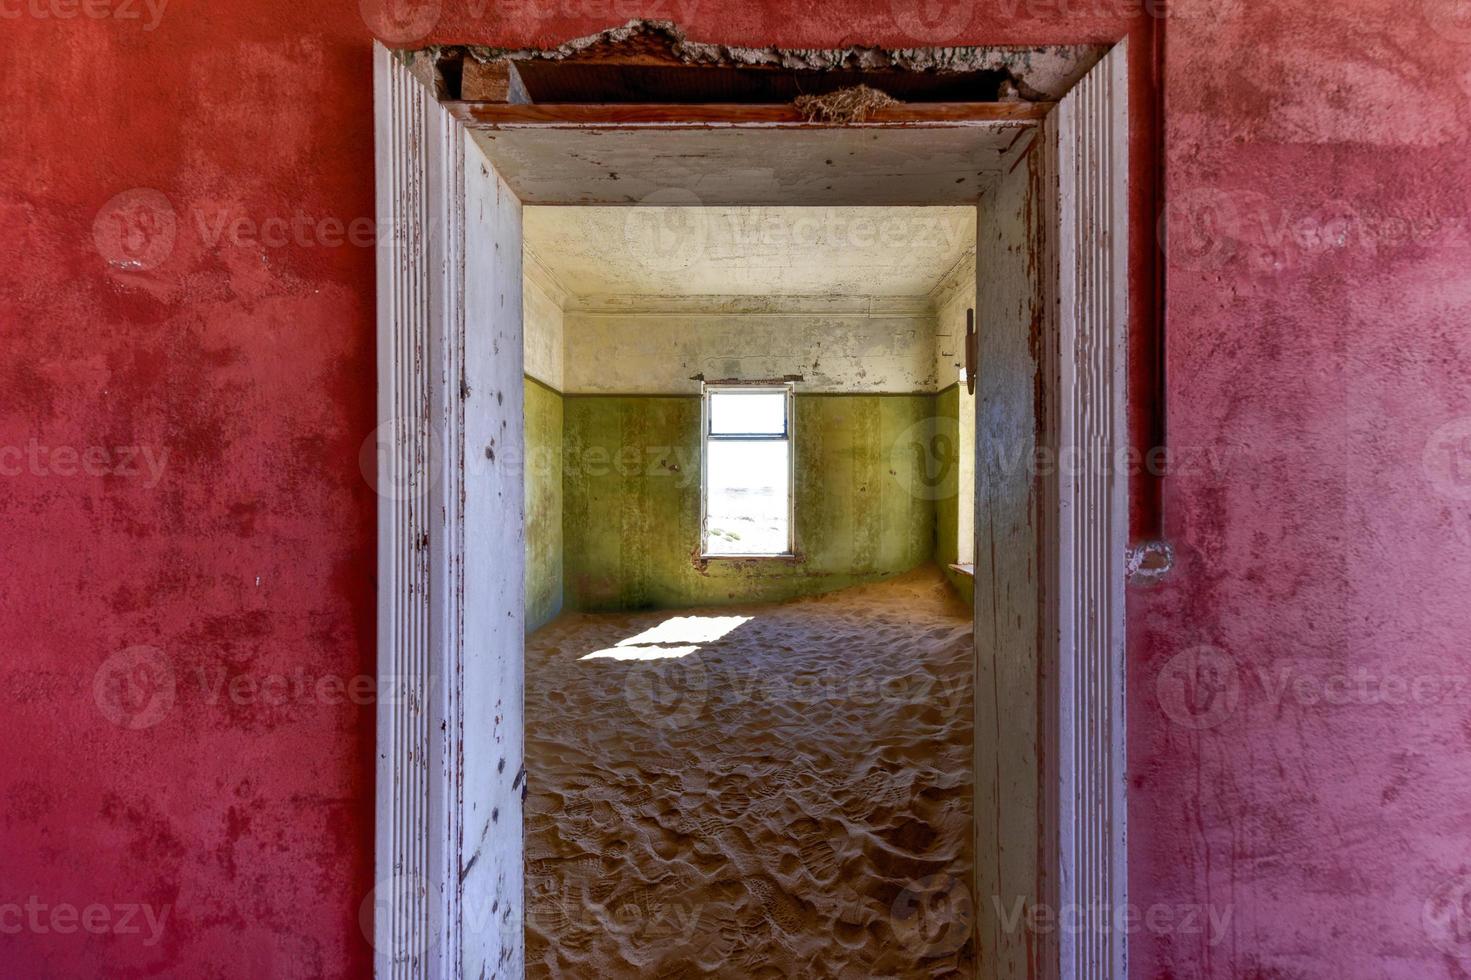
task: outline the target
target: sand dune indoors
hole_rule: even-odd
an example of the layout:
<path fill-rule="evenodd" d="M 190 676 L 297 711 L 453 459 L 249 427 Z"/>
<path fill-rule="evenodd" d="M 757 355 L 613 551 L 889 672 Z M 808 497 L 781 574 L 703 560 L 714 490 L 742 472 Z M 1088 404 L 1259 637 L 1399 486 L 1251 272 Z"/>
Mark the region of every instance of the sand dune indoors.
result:
<path fill-rule="evenodd" d="M 969 977 L 974 973 L 970 921 L 972 739 L 970 617 L 932 566 L 887 582 L 779 605 L 636 613 L 565 615 L 528 639 L 526 673 L 527 761 L 530 791 L 526 804 L 528 977 Z"/>

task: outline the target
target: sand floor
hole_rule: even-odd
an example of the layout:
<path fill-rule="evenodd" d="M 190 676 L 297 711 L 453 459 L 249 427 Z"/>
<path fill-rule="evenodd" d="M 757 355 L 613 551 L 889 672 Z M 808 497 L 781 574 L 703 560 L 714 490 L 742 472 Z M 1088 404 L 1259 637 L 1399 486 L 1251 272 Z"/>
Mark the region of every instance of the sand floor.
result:
<path fill-rule="evenodd" d="M 932 567 L 890 581 L 779 605 L 618 614 L 566 614 L 528 639 L 526 669 L 527 764 L 530 790 L 526 803 L 527 976 L 582 978 L 782 977 L 971 977 L 974 953 L 970 937 L 972 682 L 970 615 Z"/>

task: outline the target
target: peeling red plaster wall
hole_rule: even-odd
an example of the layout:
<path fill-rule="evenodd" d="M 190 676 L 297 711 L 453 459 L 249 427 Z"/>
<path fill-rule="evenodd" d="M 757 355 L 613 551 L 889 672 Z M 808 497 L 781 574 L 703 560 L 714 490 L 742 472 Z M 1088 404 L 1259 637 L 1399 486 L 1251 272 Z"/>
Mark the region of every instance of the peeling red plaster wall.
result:
<path fill-rule="evenodd" d="M 7 451 L 0 501 L 7 551 L 0 575 L 6 653 L 0 675 L 11 746 L 0 780 L 5 867 L 0 902 L 168 906 L 162 936 L 0 933 L 0 953 L 13 976 L 365 976 L 371 956 L 356 917 L 371 884 L 373 708 L 288 692 L 252 703 L 211 686 L 220 677 L 348 678 L 373 672 L 373 494 L 358 471 L 358 450 L 373 424 L 372 249 L 332 242 L 373 209 L 369 37 L 379 0 L 323 6 L 174 0 L 161 9 L 113 2 L 113 20 L 31 2 L 5 6 L 0 81 L 8 95 L 0 179 L 4 215 L 0 443 Z M 1470 868 L 1471 724 L 1464 691 L 1426 704 L 1313 706 L 1291 692 L 1276 706 L 1255 671 L 1323 678 L 1366 669 L 1379 679 L 1468 677 L 1470 507 L 1439 448 L 1462 434 L 1440 426 L 1471 415 L 1466 153 L 1471 33 L 1436 1 L 1311 4 L 1182 0 L 1170 24 L 1167 131 L 1174 232 L 1206 228 L 1169 267 L 1170 444 L 1225 460 L 1172 476 L 1163 499 L 1179 565 L 1166 585 L 1131 594 L 1131 887 L 1135 905 L 1230 909 L 1223 941 L 1181 931 L 1135 934 L 1133 977 L 1464 977 L 1471 964 L 1433 914 Z M 1120 1 L 924 5 L 917 1 L 714 5 L 687 1 L 427 4 L 433 40 L 506 45 L 553 43 L 638 17 L 676 19 L 698 40 L 811 47 L 1109 41 L 1132 29 L 1136 91 L 1149 79 L 1145 22 Z M 168 453 L 162 476 L 66 475 L 66 456 L 29 463 L 31 441 L 40 449 L 104 447 L 116 471 L 122 445 Z M 1200 729 L 1184 690 L 1204 662 L 1238 698 L 1227 718 Z M 149 712 L 148 686 L 104 686 L 102 703 L 129 709 L 118 726 L 99 708 L 93 679 L 145 681 L 163 663 L 174 673 L 173 706 Z M 166 196 L 123 198 L 156 234 L 119 243 L 108 200 L 143 187 Z M 1279 221 L 1320 225 L 1348 210 L 1350 233 L 1282 239 Z M 1149 346 L 1140 326 L 1132 391 L 1150 394 Z M 1148 159 L 1147 126 L 1135 131 L 1136 164 Z M 1153 249 L 1153 230 L 1142 224 L 1136 249 Z"/>
<path fill-rule="evenodd" d="M 1443 978 L 1471 976 L 1471 821 L 1471 563 L 1471 421 L 1471 157 L 1471 29 L 1440 3 L 1255 4 L 1226 1 L 1170 25 L 1166 136 L 1173 253 L 1168 275 L 1169 434 L 1174 449 L 1219 454 L 1219 473 L 1203 458 L 1166 484 L 1167 529 L 1178 563 L 1165 586 L 1131 596 L 1131 878 L 1137 900 L 1232 909 L 1231 929 L 1217 946 L 1187 934 L 1140 936 L 1132 946 L 1136 978 Z M 1219 699 L 1184 700 L 1188 683 L 1211 676 L 1188 668 L 1193 647 L 1215 648 L 1195 657 L 1221 681 Z"/>

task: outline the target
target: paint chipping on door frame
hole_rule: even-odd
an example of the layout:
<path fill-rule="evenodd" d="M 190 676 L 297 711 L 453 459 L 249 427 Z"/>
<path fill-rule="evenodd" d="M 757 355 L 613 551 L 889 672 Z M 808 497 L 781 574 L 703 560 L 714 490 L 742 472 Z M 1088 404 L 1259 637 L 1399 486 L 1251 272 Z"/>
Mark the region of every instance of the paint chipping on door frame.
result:
<path fill-rule="evenodd" d="M 497 390 L 502 374 L 520 379 L 520 202 L 486 159 L 460 156 L 473 145 L 465 129 L 410 67 L 416 60 L 375 46 L 375 105 L 379 218 L 379 530 L 379 678 L 402 696 L 380 699 L 378 725 L 377 889 L 370 898 L 377 977 L 520 976 L 524 959 L 520 834 L 520 809 L 503 806 L 527 787 L 520 740 L 523 729 L 519 654 L 524 554 L 502 553 L 523 539 L 520 491 L 507 482 L 484 501 L 470 463 L 498 437 L 503 456 L 517 459 L 522 440 L 519 394 Z M 1125 48 L 1121 42 L 1041 121 L 1046 312 L 1029 365 L 1041 382 L 1042 419 L 1027 416 L 1025 438 L 1077 457 L 1078 469 L 1043 480 L 1041 572 L 1036 578 L 1039 654 L 1045 659 L 1037 831 L 1042 837 L 1033 899 L 1108 917 L 1047 941 L 1039 962 L 1007 975 L 1109 980 L 1127 975 L 1127 935 L 1110 927 L 1126 899 L 1123 634 L 1127 476 L 1113 465 L 1125 443 L 1126 248 L 1128 243 Z M 495 266 L 490 286 L 464 271 L 483 262 Z M 496 834 L 482 810 L 501 800 Z M 655 135 L 644 130 L 640 139 L 678 140 L 679 130 Z M 487 562 L 482 544 L 493 539 L 499 551 Z M 496 922 L 482 932 L 493 899 Z"/>

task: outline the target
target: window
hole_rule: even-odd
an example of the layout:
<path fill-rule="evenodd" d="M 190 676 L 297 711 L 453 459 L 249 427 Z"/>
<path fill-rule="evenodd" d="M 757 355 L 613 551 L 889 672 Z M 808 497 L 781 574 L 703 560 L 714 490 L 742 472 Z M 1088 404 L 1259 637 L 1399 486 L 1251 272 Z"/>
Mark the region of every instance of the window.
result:
<path fill-rule="evenodd" d="M 703 420 L 704 462 L 702 469 L 702 553 L 707 556 L 775 556 L 792 554 L 791 500 L 792 496 L 792 386 L 704 386 Z"/>

